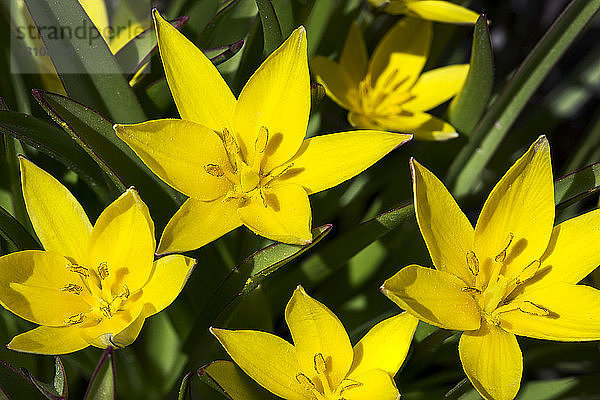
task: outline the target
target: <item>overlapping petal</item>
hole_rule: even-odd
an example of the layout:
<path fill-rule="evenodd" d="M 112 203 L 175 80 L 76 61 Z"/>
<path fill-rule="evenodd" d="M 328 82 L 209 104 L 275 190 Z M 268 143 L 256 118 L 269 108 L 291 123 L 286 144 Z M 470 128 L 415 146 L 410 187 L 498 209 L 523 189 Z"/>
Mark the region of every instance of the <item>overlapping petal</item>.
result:
<path fill-rule="evenodd" d="M 320 56 L 316 56 L 310 63 L 313 74 L 316 76 L 317 82 L 323 86 L 328 96 L 342 107 L 348 109 L 352 109 L 357 108 L 358 86 L 359 82 L 354 81 L 350 75 L 335 62 L 327 58 Z"/>
<path fill-rule="evenodd" d="M 370 400 L 374 399 L 383 400 L 397 400 L 399 397 L 399 393 L 397 388 L 391 375 L 380 369 L 374 369 L 355 376 L 353 374 L 352 379 L 362 384 L 360 386 L 345 390 L 343 394 L 345 399 L 350 400 Z"/>
<path fill-rule="evenodd" d="M 410 90 L 413 97 L 401 106 L 408 111 L 415 112 L 426 111 L 438 106 L 456 95 L 462 88 L 466 79 L 469 69 L 469 64 L 463 64 L 459 65 L 453 65 L 439 68 L 423 73 L 415 84 Z"/>
<path fill-rule="evenodd" d="M 380 129 L 398 132 L 404 132 L 408 134 L 412 134 L 415 139 L 431 141 L 441 141 L 456 138 L 458 134 L 453 126 L 446 122 L 428 113 L 417 112 L 413 113 L 408 112 L 404 112 L 397 115 L 378 116 L 377 118 L 371 118 L 355 113 L 349 113 L 348 118 L 350 123 L 355 127 L 369 129 Z"/>
<path fill-rule="evenodd" d="M 468 285 L 473 286 L 475 276 L 467 266 L 466 257 L 468 252 L 472 250 L 474 235 L 474 229 L 449 192 L 438 178 L 415 160 L 411 160 L 411 167 L 413 179 L 414 204 L 419 227 L 425 241 L 434 265 L 438 270 L 450 273 L 460 278 Z"/>
<path fill-rule="evenodd" d="M 91 268 L 97 268 L 104 263 L 108 269 L 108 276 L 103 284 L 109 287 L 125 279 L 129 289 L 134 291 L 142 287 L 146 282 L 151 272 L 155 248 L 154 225 L 147 207 L 134 189 L 129 189 L 107 207 L 100 215 L 93 229 L 90 240 L 89 261 Z"/>
<path fill-rule="evenodd" d="M 349 376 L 354 377 L 375 369 L 383 370 L 392 377 L 396 374 L 406 358 L 412 339 L 418 323 L 418 319 L 406 312 L 384 320 L 373 327 L 367 333 L 353 348 L 354 355 L 353 362 Z"/>
<path fill-rule="evenodd" d="M 194 121 L 216 131 L 232 126 L 233 116 L 236 104 L 236 100 L 226 83 L 210 60 L 191 42 L 168 22 L 164 20 L 155 9 L 153 15 L 156 28 L 160 53 L 167 81 L 177 108 L 182 119 Z"/>
<path fill-rule="evenodd" d="M 292 184 L 279 184 L 272 188 L 264 189 L 262 194 L 256 194 L 237 210 L 239 217 L 247 227 L 259 235 L 281 242 L 303 245 L 312 242 L 311 223 L 312 216 L 308 196 L 305 189 L 298 185 Z"/>
<path fill-rule="evenodd" d="M 407 12 L 411 15 L 417 16 L 421 18 L 433 21 L 462 24 L 474 24 L 479 16 L 478 14 L 473 11 L 461 6 L 448 1 L 430 0 L 406 0 L 406 6 Z M 395 1 L 393 0 L 389 7 L 390 11 L 386 7 L 386 12 L 394 13 L 391 9 L 392 5 Z"/>
<path fill-rule="evenodd" d="M 68 260 L 59 254 L 48 251 L 28 250 L 9 254 L 0 258 L 0 302 L 2 306 L 19 316 L 32 322 L 42 325 L 63 327 L 65 319 L 76 314 L 89 311 L 90 306 L 78 295 L 60 290 L 70 284 L 82 285 L 79 275 L 72 272 L 67 268 L 70 264 Z"/>
<path fill-rule="evenodd" d="M 268 130 L 268 141 L 265 153 L 267 157 L 263 165 L 267 171 L 282 164 L 293 156 L 301 145 L 306 133 L 310 108 L 310 81 L 308 69 L 306 31 L 302 26 L 296 29 L 284 43 L 269 56 L 250 78 L 242 90 L 235 109 L 234 128 L 239 137 L 242 150 L 251 165 L 256 150 L 257 137 L 263 127 Z"/>
<path fill-rule="evenodd" d="M 368 64 L 368 55 L 366 45 L 359 27 L 354 21 L 350 26 L 349 32 L 346 38 L 340 59 L 340 67 L 350 78 L 356 85 L 363 79 L 367 72 Z"/>
<path fill-rule="evenodd" d="M 327 189 L 347 180 L 358 174 L 379 160 L 390 151 L 411 139 L 411 135 L 406 135 L 377 131 L 351 131 L 319 136 L 305 140 L 301 148 L 291 161 L 292 167 L 280 178 L 282 182 L 297 184 L 303 186 L 311 194 Z"/>
<path fill-rule="evenodd" d="M 307 295 L 302 287 L 298 287 L 286 307 L 285 318 L 290 330 L 293 340 L 297 359 L 301 371 L 309 377 L 315 376 L 315 356 L 320 353 L 325 360 L 327 373 L 332 387 L 337 387 L 346 376 L 353 362 L 353 350 L 348 336 L 344 327 L 337 317 L 324 305 Z"/>
<path fill-rule="evenodd" d="M 91 224 L 83 208 L 70 192 L 52 176 L 24 158 L 20 158 L 21 178 L 24 198 L 28 214 L 35 231 L 45 250 L 57 252 L 75 262 L 85 262 L 87 254 L 87 247 L 92 228 Z"/>
<path fill-rule="evenodd" d="M 524 312 L 517 308 L 513 311 L 502 312 L 502 307 L 498 309 L 503 328 L 515 334 L 535 338 L 564 341 L 600 340 L 600 291 L 592 287 L 567 283 L 557 283 L 553 285 L 530 292 L 511 302 L 506 308 L 520 307 Z"/>
<path fill-rule="evenodd" d="M 29 353 L 54 355 L 55 354 L 68 354 L 82 349 L 89 346 L 89 342 L 80 335 L 81 330 L 75 327 L 55 327 L 41 326 L 14 337 L 7 346 L 9 349 L 21 352 Z"/>
<path fill-rule="evenodd" d="M 157 253 L 162 254 L 188 251 L 201 247 L 243 224 L 237 212 L 239 202 L 235 200 L 226 201 L 222 199 L 206 202 L 190 198 L 184 203 L 167 224 L 162 234 L 158 248 Z"/>
<path fill-rule="evenodd" d="M 484 205 L 475 228 L 475 251 L 481 263 L 486 263 L 486 259 L 504 258 L 504 268 L 503 273 L 509 280 L 517 276 L 526 266 L 541 258 L 550 240 L 554 218 L 554 189 L 548 140 L 542 135 L 509 170 L 495 186 Z M 491 272 L 483 269 L 482 276 L 488 278 Z M 506 249 L 505 258 L 500 255 Z"/>
<path fill-rule="evenodd" d="M 274 335 L 265 332 L 240 330 L 234 331 L 211 328 L 211 333 L 216 336 L 233 360 L 253 379 L 265 388 L 280 397 L 291 400 L 303 400 L 307 398 L 305 389 L 296 381 L 296 375 L 301 371 L 296 358 L 296 353 L 294 347 L 286 341 Z"/>
<path fill-rule="evenodd" d="M 190 121 L 171 119 L 161 119 L 130 125 L 114 125 L 118 137 L 127 143 L 154 173 L 171 186 L 188 196 L 207 201 L 223 196 L 233 186 L 225 175 L 233 173 L 228 157 L 220 137 L 213 131 L 202 125 Z"/>
<path fill-rule="evenodd" d="M 516 395 L 519 389 L 523 366 L 523 361 L 521 352 L 515 336 L 511 333 L 505 331 L 501 328 L 483 322 L 481 328 L 473 332 L 464 332 L 460 338 L 459 347 L 460 358 L 464 369 L 469 379 L 481 395 L 487 400 L 512 400 Z"/>
<path fill-rule="evenodd" d="M 402 269 L 393 276 L 385 281 L 381 289 L 385 295 L 403 309 L 408 311 L 422 320 L 432 325 L 453 330 L 477 330 L 480 325 L 480 309 L 473 297 L 464 290 L 466 286 L 464 281 L 449 273 L 415 265 L 411 265 Z"/>

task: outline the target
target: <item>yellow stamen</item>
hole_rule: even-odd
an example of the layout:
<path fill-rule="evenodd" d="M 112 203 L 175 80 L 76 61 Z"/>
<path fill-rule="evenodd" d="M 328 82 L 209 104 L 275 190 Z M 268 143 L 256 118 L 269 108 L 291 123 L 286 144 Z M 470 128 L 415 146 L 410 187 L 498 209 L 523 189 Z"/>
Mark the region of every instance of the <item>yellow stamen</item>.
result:
<path fill-rule="evenodd" d="M 473 251 L 468 251 L 466 254 L 466 259 L 467 265 L 469 269 L 474 276 L 477 276 L 479 273 L 479 261 L 476 255 Z"/>
<path fill-rule="evenodd" d="M 255 151 L 259 153 L 263 153 L 266 149 L 269 138 L 269 133 L 268 129 L 264 126 L 260 127 L 259 132 L 255 142 Z"/>
<path fill-rule="evenodd" d="M 66 318 L 63 323 L 65 324 L 63 325 L 73 325 L 78 324 L 83 322 L 85 318 L 85 314 L 81 313 L 80 313 L 73 315 Z"/>
<path fill-rule="evenodd" d="M 520 303 L 519 303 L 517 307 L 521 312 L 532 315 L 539 316 L 546 316 L 550 315 L 550 311 L 549 310 L 530 301 L 524 301 Z"/>
<path fill-rule="evenodd" d="M 109 275 L 109 271 L 108 266 L 106 262 L 102 262 L 98 267 L 98 275 L 102 281 L 103 280 L 106 279 Z"/>
<path fill-rule="evenodd" d="M 515 283 L 518 285 L 534 277 L 534 276 L 538 271 L 541 265 L 541 261 L 539 260 L 534 260 L 534 261 L 524 268 L 523 270 L 518 276 Z"/>
<path fill-rule="evenodd" d="M 507 243 L 503 249 L 494 259 L 496 262 L 503 263 L 505 260 L 507 255 L 507 251 L 514 238 L 514 234 L 510 232 L 507 238 Z"/>
<path fill-rule="evenodd" d="M 60 290 L 63 291 L 75 294 L 75 295 L 79 295 L 83 291 L 83 287 L 82 286 L 71 283 L 70 283 L 61 288 Z"/>
<path fill-rule="evenodd" d="M 482 293 L 480 289 L 473 287 L 464 287 L 461 289 L 464 293 L 465 292 L 472 294 L 474 293 L 476 294 L 480 294 Z"/>
<path fill-rule="evenodd" d="M 306 391 L 311 391 L 316 389 L 316 387 L 312 381 L 305 374 L 299 373 L 295 376 L 297 381 Z"/>
<path fill-rule="evenodd" d="M 77 265 L 69 265 L 66 267 L 70 270 L 69 271 L 77 273 L 81 275 L 86 278 L 89 277 L 89 272 L 87 268 Z"/>
<path fill-rule="evenodd" d="M 239 156 L 240 150 L 236 140 L 226 127 L 225 129 L 224 127 L 221 137 L 229 159 L 230 163 L 232 167 L 233 171 L 237 173 L 237 157 Z"/>
<path fill-rule="evenodd" d="M 344 392 L 344 391 L 356 388 L 362 386 L 362 383 L 360 382 L 349 379 L 345 379 L 341 382 L 340 386 L 339 395 L 341 396 Z"/>
<path fill-rule="evenodd" d="M 208 164 L 204 166 L 205 171 L 211 176 L 220 177 L 224 176 L 224 172 L 220 166 L 216 164 Z"/>
<path fill-rule="evenodd" d="M 323 374 L 326 372 L 327 368 L 323 355 L 321 353 L 317 353 L 314 357 L 314 368 L 318 375 L 319 374 Z"/>

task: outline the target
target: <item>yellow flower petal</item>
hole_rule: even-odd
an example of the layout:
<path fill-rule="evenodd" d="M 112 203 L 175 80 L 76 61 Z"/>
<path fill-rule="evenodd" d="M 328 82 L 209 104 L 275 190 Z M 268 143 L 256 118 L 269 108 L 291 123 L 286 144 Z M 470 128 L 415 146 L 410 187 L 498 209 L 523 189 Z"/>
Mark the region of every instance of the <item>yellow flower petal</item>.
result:
<path fill-rule="evenodd" d="M 541 265 L 537 275 L 520 288 L 524 294 L 561 282 L 575 284 L 579 282 L 600 265 L 600 216 L 600 210 L 595 210 L 568 220 L 554 227 L 549 245 L 541 259 Z"/>
<path fill-rule="evenodd" d="M 474 24 L 479 16 L 477 13 L 466 8 L 448 1 L 426 0 L 410 0 L 405 2 L 409 14 L 417 16 L 421 18 L 433 21 L 462 24 Z M 384 10 L 388 13 L 388 7 Z"/>
<path fill-rule="evenodd" d="M 312 242 L 311 223 L 311 211 L 307 193 L 302 187 L 294 184 L 279 184 L 274 187 L 264 190 L 262 195 L 256 194 L 242 207 L 238 209 L 238 214 L 245 225 L 258 235 L 280 242 L 303 245 Z"/>
<path fill-rule="evenodd" d="M 72 194 L 59 182 L 53 177 L 24 158 L 20 158 L 21 177 L 24 197 L 29 217 L 38 236 L 45 250 L 54 251 L 74 261 L 82 262 L 86 260 L 88 242 L 92 227 L 82 207 Z"/>
<path fill-rule="evenodd" d="M 349 400 L 370 400 L 374 399 L 381 400 L 396 400 L 400 398 L 400 395 L 392 377 L 386 372 L 380 369 L 372 369 L 374 370 L 366 371 L 359 375 L 351 375 L 349 378 L 362 384 L 359 386 L 346 389 L 343 393 L 343 398 Z"/>
<path fill-rule="evenodd" d="M 316 76 L 317 82 L 321 84 L 324 88 L 328 97 L 329 97 L 344 109 L 352 109 L 358 107 L 356 103 L 358 95 L 358 82 L 353 81 L 347 72 L 340 67 L 340 65 L 329 59 L 321 56 L 318 56 L 311 60 L 310 66 L 314 75 Z"/>
<path fill-rule="evenodd" d="M 391 86 L 397 86 L 394 91 L 401 93 L 406 91 L 413 86 L 424 66 L 428 55 L 432 37 L 432 23 L 414 18 L 404 18 L 391 28 L 378 44 L 371 59 L 369 66 L 369 74 L 377 92 L 389 92 Z"/>
<path fill-rule="evenodd" d="M 294 31 L 286 41 L 268 57 L 250 78 L 240 94 L 235 112 L 234 127 L 241 140 L 242 153 L 247 155 L 250 165 L 256 152 L 255 147 L 259 131 L 264 127 L 268 130 L 268 142 L 265 152 L 266 159 L 263 170 L 269 170 L 280 165 L 291 158 L 298 150 L 306 133 L 310 108 L 310 81 L 308 69 L 306 33 L 304 28 L 300 27 Z"/>
<path fill-rule="evenodd" d="M 160 119 L 132 125 L 115 125 L 117 136 L 127 143 L 154 173 L 171 186 L 188 196 L 207 201 L 215 199 L 222 196 L 230 189 L 232 185 L 225 175 L 233 173 L 227 154 L 217 133 L 203 126 L 190 121 L 171 119 Z"/>
<path fill-rule="evenodd" d="M 25 319 L 41 325 L 62 327 L 66 318 L 76 314 L 89 311 L 90 307 L 81 297 L 74 293 L 60 290 L 70 284 L 79 285 L 82 291 L 85 290 L 79 275 L 68 270 L 70 263 L 66 258 L 54 252 L 33 250 L 28 250 L 9 254 L 0 258 L 0 297 L 2 306 L 19 316 Z"/>
<path fill-rule="evenodd" d="M 293 166 L 280 178 L 282 182 L 293 183 L 303 186 L 309 194 L 315 193 L 337 185 L 355 176 L 369 167 L 395 148 L 410 140 L 412 136 L 378 131 L 351 131 L 313 137 L 306 140 L 294 158 L 290 160 Z"/>
<path fill-rule="evenodd" d="M 38 354 L 57 355 L 71 353 L 80 350 L 89 346 L 89 343 L 80 336 L 81 329 L 74 327 L 53 327 L 41 326 L 16 336 L 11 341 L 7 346 L 9 349 L 21 352 Z"/>
<path fill-rule="evenodd" d="M 136 340 L 140 333 L 146 318 L 145 312 L 141 312 L 133 322 L 123 330 L 117 334 L 112 338 L 111 342 L 119 348 L 123 348 L 130 345 Z"/>
<path fill-rule="evenodd" d="M 474 286 L 475 282 L 475 275 L 467 268 L 466 257 L 468 252 L 472 250 L 474 235 L 474 229 L 451 195 L 437 177 L 415 160 L 410 161 L 413 180 L 414 202 L 418 224 L 435 267 L 439 270 L 450 273 L 462 279 L 467 285 Z"/>
<path fill-rule="evenodd" d="M 501 327 L 517 335 L 549 340 L 570 341 L 600 340 L 600 291 L 588 286 L 565 283 L 558 283 L 539 290 L 533 291 L 522 296 L 505 306 L 507 309 L 517 307 L 525 301 L 529 305 L 533 304 L 541 312 L 533 313 L 525 307 L 520 307 L 530 312 L 517 310 L 500 313 Z M 498 311 L 502 310 L 502 306 Z"/>
<path fill-rule="evenodd" d="M 446 122 L 427 113 L 412 113 L 406 112 L 398 115 L 386 116 L 378 116 L 375 120 L 356 113 L 349 113 L 348 118 L 350 123 L 354 126 L 359 128 L 378 129 L 400 132 L 405 132 L 413 135 L 415 139 L 433 141 L 443 141 L 457 137 L 456 129 Z"/>
<path fill-rule="evenodd" d="M 112 31 L 112 27 L 109 32 L 109 20 L 105 0 L 78 0 L 81 5 L 90 19 L 104 39 L 108 43 L 110 38 L 107 34 Z"/>
<path fill-rule="evenodd" d="M 515 277 L 527 266 L 536 260 L 540 259 L 548 245 L 554 220 L 554 193 L 549 144 L 545 137 L 541 136 L 517 162 L 511 167 L 494 188 L 485 203 L 475 228 L 475 252 L 482 266 L 482 278 L 484 282 L 490 277 L 492 267 L 485 268 L 485 265 L 492 266 L 496 263 L 495 259 L 504 259 L 504 268 L 503 275 L 509 280 Z"/>
<path fill-rule="evenodd" d="M 231 361 L 225 361 L 220 360 L 214 361 L 200 369 L 198 373 L 204 375 L 208 375 L 232 400 L 264 400 L 264 391 L 258 390 L 256 385 Z"/>
<path fill-rule="evenodd" d="M 163 19 L 155 9 L 153 15 L 156 27 L 159 49 L 165 71 L 166 78 L 181 118 L 196 122 L 216 131 L 220 131 L 226 127 L 231 127 L 236 101 L 228 86 L 210 60 L 192 43 L 168 22 Z"/>
<path fill-rule="evenodd" d="M 226 201 L 219 199 L 207 202 L 191 198 L 186 201 L 169 221 L 162 234 L 158 248 L 157 253 L 162 254 L 187 251 L 199 248 L 243 224 L 237 213 L 238 201 L 234 200 Z"/>
<path fill-rule="evenodd" d="M 280 397 L 290 400 L 301 400 L 310 398 L 305 390 L 296 379 L 296 375 L 300 372 L 293 345 L 274 335 L 265 332 L 237 330 L 238 331 L 210 328 L 211 332 L 219 341 L 242 370 L 263 387 Z"/>
<path fill-rule="evenodd" d="M 366 46 L 360 29 L 357 24 L 353 21 L 351 25 L 346 39 L 344 45 L 340 59 L 340 66 L 342 70 L 346 72 L 353 82 L 357 85 L 366 76 L 368 65 L 368 55 Z"/>
<path fill-rule="evenodd" d="M 346 376 L 352 364 L 353 358 L 353 350 L 348 336 L 344 327 L 337 317 L 325 306 L 321 303 L 307 295 L 303 288 L 299 286 L 286 306 L 285 318 L 293 339 L 299 366 L 302 372 L 315 382 L 317 374 L 315 363 L 315 356 L 322 355 L 326 366 L 325 371 L 329 379 L 331 387 L 336 387 Z"/>
<path fill-rule="evenodd" d="M 89 263 L 86 267 L 96 269 L 102 265 L 106 266 L 108 273 L 104 286 L 112 287 L 113 283 L 124 282 L 131 291 L 135 291 L 143 286 L 151 273 L 155 247 L 154 226 L 147 207 L 134 189 L 129 189 L 106 208 L 99 217 L 93 229 L 90 241 L 89 258 Z"/>
<path fill-rule="evenodd" d="M 480 327 L 480 313 L 479 308 L 472 296 L 463 290 L 467 286 L 460 278 L 448 273 L 415 265 L 411 265 L 402 269 L 392 277 L 385 281 L 382 287 L 383 293 L 400 307 L 408 311 L 427 323 L 440 327 L 453 330 L 474 330 Z"/>
<path fill-rule="evenodd" d="M 469 64 L 464 64 L 460 65 L 453 65 L 435 69 L 422 74 L 410 92 L 414 97 L 402 105 L 403 108 L 413 112 L 426 111 L 438 106 L 456 95 L 462 88 L 466 79 L 469 69 Z"/>
<path fill-rule="evenodd" d="M 182 290 L 187 280 L 191 274 L 196 264 L 196 260 L 179 255 L 169 255 L 161 258 L 154 262 L 154 267 L 151 275 L 146 285 L 142 288 L 143 294 L 140 300 L 145 304 L 145 315 L 150 316 L 159 312 L 172 303 Z"/>
<path fill-rule="evenodd" d="M 105 348 L 109 346 L 118 347 L 133 342 L 139 333 L 143 324 L 144 319 L 139 320 L 140 316 L 144 317 L 142 302 L 135 302 L 131 303 L 129 299 L 129 307 L 114 313 L 111 318 L 104 318 L 98 324 L 89 327 L 85 326 L 80 327 L 82 337 L 92 345 L 99 348 Z M 124 335 L 119 337 L 122 332 Z M 133 334 L 137 335 L 132 338 Z"/>
<path fill-rule="evenodd" d="M 516 395 L 519 389 L 523 365 L 522 354 L 515 336 L 495 326 L 483 323 L 478 331 L 472 332 L 464 332 L 460 339 L 459 346 L 459 352 L 461 361 L 466 374 L 473 385 L 486 400 L 512 400 Z"/>
<path fill-rule="evenodd" d="M 410 314 L 405 312 L 393 317 L 384 320 L 373 327 L 367 333 L 353 348 L 354 354 L 353 364 L 350 372 L 350 376 L 357 376 L 368 371 L 378 369 L 383 370 L 393 377 L 397 372 L 403 363 L 407 354 L 416 328 L 419 320 Z"/>

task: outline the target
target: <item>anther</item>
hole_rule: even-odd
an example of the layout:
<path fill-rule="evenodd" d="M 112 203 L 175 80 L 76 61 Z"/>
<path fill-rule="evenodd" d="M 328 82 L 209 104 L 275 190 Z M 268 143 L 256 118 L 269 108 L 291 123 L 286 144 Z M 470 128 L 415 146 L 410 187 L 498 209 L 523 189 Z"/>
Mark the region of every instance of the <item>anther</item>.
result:
<path fill-rule="evenodd" d="M 272 178 L 278 178 L 282 176 L 290 169 L 294 166 L 294 163 L 291 163 L 285 167 L 282 171 L 274 175 L 271 175 Z"/>
<path fill-rule="evenodd" d="M 318 375 L 319 374 L 323 374 L 327 371 L 327 367 L 323 356 L 322 353 L 316 353 L 314 357 L 314 368 Z"/>
<path fill-rule="evenodd" d="M 522 312 L 528 314 L 538 316 L 546 316 L 550 315 L 550 311 L 549 310 L 530 301 L 524 301 L 518 305 L 518 309 Z"/>
<path fill-rule="evenodd" d="M 61 288 L 60 290 L 66 292 L 72 293 L 78 295 L 83 291 L 83 287 L 82 286 L 70 283 Z"/>
<path fill-rule="evenodd" d="M 126 285 L 123 285 L 123 292 L 122 292 L 117 296 L 126 299 L 130 296 L 130 291 Z"/>
<path fill-rule="evenodd" d="M 209 174 L 209 175 L 217 177 L 221 177 L 225 174 L 221 167 L 219 165 L 215 164 L 208 164 L 204 166 L 205 171 Z"/>
<path fill-rule="evenodd" d="M 106 262 L 102 262 L 98 267 L 98 274 L 101 280 L 102 280 L 106 279 L 109 275 L 109 271 L 108 266 Z"/>
<path fill-rule="evenodd" d="M 222 138 L 229 160 L 233 169 L 236 174 L 237 172 L 237 166 L 236 155 L 239 154 L 240 150 L 238 145 L 232 134 L 231 134 L 227 128 L 224 128 L 222 134 Z"/>
<path fill-rule="evenodd" d="M 63 321 L 64 325 L 73 325 L 77 324 L 82 323 L 85 318 L 85 316 L 83 313 L 79 313 L 68 317 Z"/>
<path fill-rule="evenodd" d="M 344 379 L 341 383 L 341 387 L 342 387 L 339 393 L 341 395 L 347 390 L 356 388 L 362 386 L 362 383 L 360 382 L 349 379 Z"/>
<path fill-rule="evenodd" d="M 466 254 L 466 262 L 469 269 L 474 276 L 477 276 L 479 273 L 479 261 L 476 255 L 473 251 L 468 251 Z"/>
<path fill-rule="evenodd" d="M 89 277 L 89 272 L 87 268 L 77 265 L 68 265 L 67 268 L 69 271 L 77 273 L 81 275 L 86 278 Z"/>
<path fill-rule="evenodd" d="M 111 318 L 112 316 L 112 312 L 109 304 L 108 304 L 99 308 L 102 312 L 107 318 Z"/>
<path fill-rule="evenodd" d="M 310 391 L 315 390 L 316 388 L 313 382 L 305 375 L 301 373 L 299 373 L 295 376 L 297 381 L 305 390 Z"/>
<path fill-rule="evenodd" d="M 534 260 L 534 261 L 524 268 L 522 272 L 520 273 L 516 279 L 515 284 L 519 285 L 528 280 L 534 277 L 534 276 L 538 271 L 541 265 L 541 261 L 539 260 Z"/>
<path fill-rule="evenodd" d="M 262 190 L 259 190 L 259 192 L 264 208 L 267 208 L 268 206 L 264 195 Z"/>
<path fill-rule="evenodd" d="M 259 130 L 258 135 L 255 142 L 255 151 L 260 152 L 258 153 L 263 153 L 266 149 L 269 138 L 269 133 L 268 129 L 264 126 L 260 126 L 262 127 Z"/>
<path fill-rule="evenodd" d="M 479 289 L 474 287 L 464 287 L 460 290 L 463 292 L 465 292 L 471 294 L 475 293 L 476 294 L 480 294 L 483 292 Z"/>
<path fill-rule="evenodd" d="M 505 261 L 507 255 L 507 251 L 514 238 L 514 234 L 510 232 L 507 238 L 507 243 L 503 249 L 494 259 L 497 262 L 501 263 Z"/>

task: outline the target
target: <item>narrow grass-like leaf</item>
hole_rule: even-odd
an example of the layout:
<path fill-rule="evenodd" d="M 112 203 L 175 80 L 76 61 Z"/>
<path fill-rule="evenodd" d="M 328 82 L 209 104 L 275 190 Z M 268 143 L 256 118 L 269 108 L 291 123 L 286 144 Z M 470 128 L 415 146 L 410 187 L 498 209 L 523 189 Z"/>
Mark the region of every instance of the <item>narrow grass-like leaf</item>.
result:
<path fill-rule="evenodd" d="M 103 353 L 92 376 L 84 397 L 84 400 L 115 400 L 116 396 L 116 379 L 115 370 L 113 349 L 109 346 Z"/>
<path fill-rule="evenodd" d="M 178 394 L 178 400 L 191 400 L 191 394 L 190 381 L 194 374 L 193 372 L 188 372 L 183 378 L 181 383 L 180 386 Z"/>
<path fill-rule="evenodd" d="M 106 191 L 106 187 L 101 177 L 102 171 L 83 149 L 76 144 L 65 132 L 53 124 L 26 114 L 7 111 L 0 111 L 0 132 L 11 136 L 37 149 L 60 162 L 77 173 L 97 193 L 102 193 Z"/>
<path fill-rule="evenodd" d="M 233 400 L 239 399 L 250 400 L 276 400 L 275 396 L 260 387 L 239 369 L 233 362 L 227 361 L 215 361 L 197 370 L 201 381 L 205 383 L 220 393 L 227 398 Z"/>
<path fill-rule="evenodd" d="M 46 111 L 92 158 L 121 191 L 130 186 L 135 186 L 153 211 L 153 216 L 163 224 L 167 222 L 181 203 L 182 196 L 163 182 L 150 171 L 128 146 L 117 137 L 113 127 L 113 123 L 93 110 L 67 97 L 37 90 L 32 93 Z"/>
<path fill-rule="evenodd" d="M 0 207 L 0 235 L 13 244 L 18 250 L 37 249 L 41 249 L 41 246 L 37 240 L 28 232 L 26 228 L 7 212 L 4 208 Z"/>
<path fill-rule="evenodd" d="M 558 179 L 555 183 L 555 202 L 558 207 L 563 207 L 585 198 L 599 191 L 600 189 L 600 162 L 582 168 Z"/>
<path fill-rule="evenodd" d="M 67 399 L 68 393 L 66 377 L 64 367 L 59 357 L 55 357 L 55 375 L 52 383 L 46 383 L 41 381 L 35 377 L 27 370 L 23 368 L 23 373 L 40 392 L 49 400 L 63 400 Z"/>
<path fill-rule="evenodd" d="M 126 80 L 115 58 L 80 4 L 78 0 L 26 0 L 25 2 L 33 19 L 38 27 L 49 54 L 67 92 L 73 98 L 107 114 L 120 123 L 132 123 L 144 121 L 146 117 L 133 91 Z M 87 35 L 64 35 L 60 38 L 54 38 L 51 27 L 69 27 L 73 30 L 83 25 L 87 28 Z"/>
<path fill-rule="evenodd" d="M 265 57 L 272 53 L 284 40 L 282 31 L 274 6 L 270 0 L 256 0 L 259 16 L 260 16 L 263 33 L 264 44 L 263 49 L 263 56 Z"/>
<path fill-rule="evenodd" d="M 486 15 L 481 15 L 477 21 L 474 30 L 470 67 L 464 86 L 457 96 L 451 102 L 448 113 L 450 123 L 461 133 L 467 135 L 471 134 L 485 110 L 492 91 L 493 83 L 493 70 L 494 66 L 492 49 Z"/>
<path fill-rule="evenodd" d="M 237 300 L 253 290 L 271 274 L 301 255 L 321 241 L 332 229 L 332 225 L 323 225 L 312 230 L 313 241 L 309 244 L 303 246 L 280 243 L 275 243 L 252 254 L 230 272 L 215 290 L 197 317 L 191 332 L 183 347 L 188 349 L 196 345 L 200 333 L 206 330 L 225 309 L 233 306 Z"/>
<path fill-rule="evenodd" d="M 462 198 L 472 190 L 474 183 L 480 178 L 481 173 L 525 105 L 550 71 L 567 49 L 584 29 L 597 13 L 600 8 L 600 0 L 573 0 L 558 18 L 515 73 L 513 77 L 504 88 L 476 128 L 467 144 L 456 157 L 449 170 L 447 180 L 457 198 Z"/>
<path fill-rule="evenodd" d="M 150 57 L 156 52 L 157 46 L 157 40 L 154 28 L 153 27 L 146 30 L 131 40 L 116 53 L 115 57 L 122 71 L 130 75 L 132 75 L 140 69 L 143 65 L 149 61 Z M 177 29 L 181 28 L 189 19 L 186 15 L 172 20 L 169 22 Z"/>
<path fill-rule="evenodd" d="M 214 65 L 218 65 L 228 60 L 240 51 L 244 44 L 244 40 L 242 39 L 229 45 L 217 48 L 211 49 L 207 49 L 203 50 L 204 54 L 209 58 Z"/>
<path fill-rule="evenodd" d="M 31 382 L 25 374 L 14 366 L 3 360 L 0 360 L 0 398 L 4 397 L 5 398 L 18 400 L 19 399 L 26 399 L 30 400 L 45 399 L 45 397 L 33 386 Z"/>
<path fill-rule="evenodd" d="M 209 47 L 214 37 L 216 28 L 220 23 L 223 20 L 233 11 L 235 6 L 241 1 L 239 0 L 230 0 L 230 1 L 223 3 L 215 15 L 200 33 L 195 43 L 200 49 Z"/>

